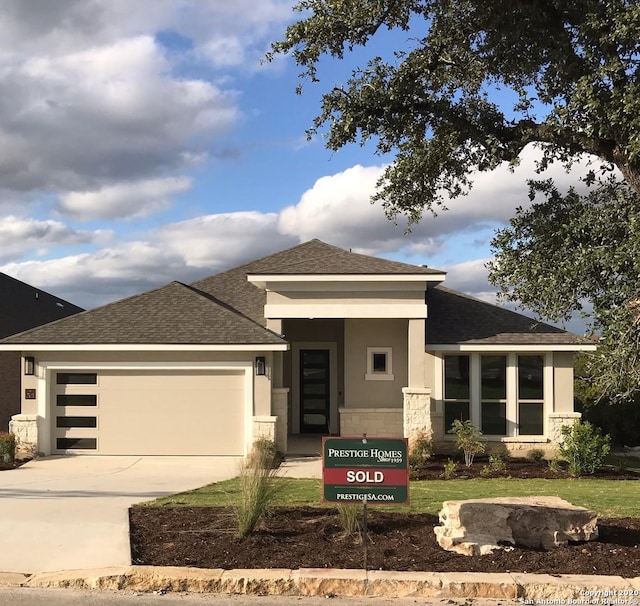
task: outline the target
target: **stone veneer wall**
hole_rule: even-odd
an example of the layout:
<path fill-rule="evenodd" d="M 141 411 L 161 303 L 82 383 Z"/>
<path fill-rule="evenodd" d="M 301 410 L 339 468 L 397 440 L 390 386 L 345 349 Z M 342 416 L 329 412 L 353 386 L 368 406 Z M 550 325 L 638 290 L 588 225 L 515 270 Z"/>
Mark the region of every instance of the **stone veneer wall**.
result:
<path fill-rule="evenodd" d="M 253 441 L 260 439 L 265 439 L 275 441 L 276 437 L 276 426 L 278 420 L 276 416 L 253 416 Z"/>
<path fill-rule="evenodd" d="M 564 425 L 572 425 L 576 419 L 580 419 L 582 415 L 576 412 L 559 412 L 557 413 L 550 413 L 548 416 L 548 421 L 547 434 L 551 443 L 558 444 L 563 441 L 561 430 Z"/>
<path fill-rule="evenodd" d="M 16 458 L 25 458 L 37 456 L 38 451 L 38 415 L 31 415 L 19 414 L 13 416 L 9 424 L 9 431 L 16 437 Z"/>
<path fill-rule="evenodd" d="M 440 433 L 440 428 L 442 424 L 442 415 L 437 413 L 431 398 L 431 389 L 427 388 L 407 387 L 402 389 L 404 402 L 403 413 L 403 435 L 410 440 L 421 436 L 430 437 L 434 444 L 439 443 L 441 438 Z"/>
<path fill-rule="evenodd" d="M 340 435 L 344 437 L 355 437 L 365 435 L 372 437 L 396 437 L 403 436 L 403 410 L 399 408 L 340 408 Z"/>

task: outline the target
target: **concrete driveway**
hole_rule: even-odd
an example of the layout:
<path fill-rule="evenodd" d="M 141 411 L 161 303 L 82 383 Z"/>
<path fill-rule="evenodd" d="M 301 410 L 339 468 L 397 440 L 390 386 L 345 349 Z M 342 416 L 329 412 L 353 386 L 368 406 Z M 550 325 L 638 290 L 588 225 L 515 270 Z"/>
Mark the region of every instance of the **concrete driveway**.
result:
<path fill-rule="evenodd" d="M 128 531 L 128 507 L 133 504 L 234 477 L 238 472 L 240 459 L 232 457 L 199 457 L 69 456 L 39 458 L 17 469 L 0 472 L 0 571 L 34 573 L 39 572 L 131 564 Z"/>

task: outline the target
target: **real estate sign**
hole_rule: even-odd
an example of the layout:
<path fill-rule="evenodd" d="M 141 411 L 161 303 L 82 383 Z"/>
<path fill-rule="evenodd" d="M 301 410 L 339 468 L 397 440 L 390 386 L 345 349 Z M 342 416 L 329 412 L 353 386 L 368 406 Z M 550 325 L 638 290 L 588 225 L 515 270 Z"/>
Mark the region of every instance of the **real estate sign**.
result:
<path fill-rule="evenodd" d="M 340 438 L 324 437 L 323 442 L 323 500 L 327 502 L 346 503 L 355 503 L 366 502 L 372 504 L 405 504 L 409 502 L 409 472 L 407 450 L 407 440 L 403 438 Z"/>

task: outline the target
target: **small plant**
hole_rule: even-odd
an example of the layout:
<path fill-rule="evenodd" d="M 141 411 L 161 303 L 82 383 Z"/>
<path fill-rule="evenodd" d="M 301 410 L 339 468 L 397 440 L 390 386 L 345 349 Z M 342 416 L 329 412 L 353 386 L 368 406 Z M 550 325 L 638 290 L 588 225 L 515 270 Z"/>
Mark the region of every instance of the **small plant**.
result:
<path fill-rule="evenodd" d="M 582 422 L 578 419 L 571 425 L 562 427 L 561 432 L 564 439 L 559 448 L 560 454 L 568 461 L 570 474 L 574 476 L 585 474 L 593 474 L 603 463 L 605 458 L 610 451 L 611 439 L 609 435 L 603 436 L 599 429 L 587 422 Z"/>
<path fill-rule="evenodd" d="M 409 449 L 409 461 L 410 473 L 414 473 L 422 468 L 431 457 L 433 453 L 433 446 L 431 440 L 430 435 L 424 432 L 419 432 L 410 440 Z"/>
<path fill-rule="evenodd" d="M 456 444 L 457 448 L 463 451 L 466 465 L 468 467 L 472 465 L 475 455 L 485 452 L 485 446 L 481 439 L 482 433 L 470 420 L 462 421 L 455 419 L 449 432 L 455 434 L 456 438 Z"/>
<path fill-rule="evenodd" d="M 356 535 L 360 535 L 361 529 L 361 523 L 360 519 L 361 511 L 356 505 L 338 504 L 337 509 L 339 515 L 340 523 L 347 537 Z"/>
<path fill-rule="evenodd" d="M 483 477 L 488 477 L 494 474 L 504 473 L 506 470 L 506 464 L 501 454 L 494 454 L 489 457 L 489 461 L 488 465 L 484 465 L 479 473 Z"/>
<path fill-rule="evenodd" d="M 560 460 L 556 457 L 552 457 L 554 458 L 549 459 L 548 464 L 549 469 L 554 473 L 558 473 L 562 471 L 561 465 L 560 464 Z"/>
<path fill-rule="evenodd" d="M 456 461 L 449 458 L 447 462 L 444 465 L 444 470 L 441 476 L 443 479 L 448 480 L 454 478 L 457 470 L 458 464 Z"/>
<path fill-rule="evenodd" d="M 623 473 L 627 472 L 630 468 L 631 464 L 628 458 L 624 456 L 617 456 L 615 460 L 615 468 L 618 473 Z"/>
<path fill-rule="evenodd" d="M 542 461 L 544 457 L 544 454 L 543 450 L 539 449 L 531 449 L 527 454 L 527 459 L 538 463 Z"/>
<path fill-rule="evenodd" d="M 3 462 L 7 463 L 11 463 L 15 460 L 15 456 L 16 442 L 14 435 L 3 431 L 0 435 L 0 458 Z"/>
<path fill-rule="evenodd" d="M 266 513 L 277 495 L 278 485 L 276 481 L 277 469 L 275 448 L 267 448 L 263 442 L 271 442 L 268 440 L 258 440 L 248 457 L 241 467 L 239 476 L 240 484 L 240 500 L 234 508 L 237 524 L 237 534 L 241 537 L 247 536 L 254 531 L 258 523 Z"/>
<path fill-rule="evenodd" d="M 247 466 L 268 467 L 278 467 L 279 458 L 274 441 L 267 438 L 261 438 L 255 439 L 252 449 L 247 458 Z"/>

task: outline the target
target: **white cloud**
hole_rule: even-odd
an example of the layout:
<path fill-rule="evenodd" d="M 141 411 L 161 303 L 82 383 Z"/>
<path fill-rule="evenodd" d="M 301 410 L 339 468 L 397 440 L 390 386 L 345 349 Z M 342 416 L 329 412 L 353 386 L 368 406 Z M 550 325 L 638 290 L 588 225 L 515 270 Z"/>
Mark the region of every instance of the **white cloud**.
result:
<path fill-rule="evenodd" d="M 94 191 L 72 192 L 61 196 L 57 207 L 60 212 L 81 220 L 128 218 L 135 218 L 147 216 L 155 212 L 170 207 L 170 196 L 190 190 L 191 184 L 191 178 L 174 178 L 154 179 L 106 186 Z"/>
<path fill-rule="evenodd" d="M 468 232 L 491 225 L 507 223 L 519 205 L 526 208 L 530 205 L 526 180 L 534 176 L 535 162 L 542 156 L 535 147 L 529 146 L 523 151 L 521 164 L 512 173 L 506 164 L 491 172 L 475 174 L 474 187 L 469 195 L 450 200 L 446 205 L 448 210 L 439 210 L 436 217 L 427 211 L 419 224 L 412 226 L 410 233 L 405 234 L 407 223 L 405 217 L 397 216 L 397 226 L 385 216 L 382 204 L 371 205 L 370 199 L 375 190 L 376 182 L 383 172 L 384 167 L 365 167 L 358 165 L 336 174 L 318 179 L 313 186 L 302 195 L 298 203 L 281 210 L 279 226 L 283 233 L 299 237 L 301 241 L 315 237 L 368 254 L 388 253 L 401 250 L 410 255 L 418 254 L 427 255 L 433 254 L 446 246 L 446 238 L 452 234 Z M 566 189 L 587 173 L 586 161 L 576 165 L 568 175 L 559 164 L 553 165 L 539 177 L 544 178 L 552 177 L 561 189 Z"/>
<path fill-rule="evenodd" d="M 490 259 L 484 258 L 443 267 L 442 269 L 447 272 L 447 276 L 444 285 L 454 289 L 471 295 L 488 302 L 495 304 L 497 299 L 495 287 L 488 282 L 488 270 L 486 266 Z"/>
<path fill-rule="evenodd" d="M 40 255 L 46 254 L 49 248 L 55 246 L 62 246 L 88 244 L 94 243 L 103 244 L 112 236 L 111 232 L 106 230 L 88 231 L 77 231 L 58 221 L 29 219 L 11 215 L 0 219 L 0 262 L 18 258 L 29 249 L 36 249 Z"/>

